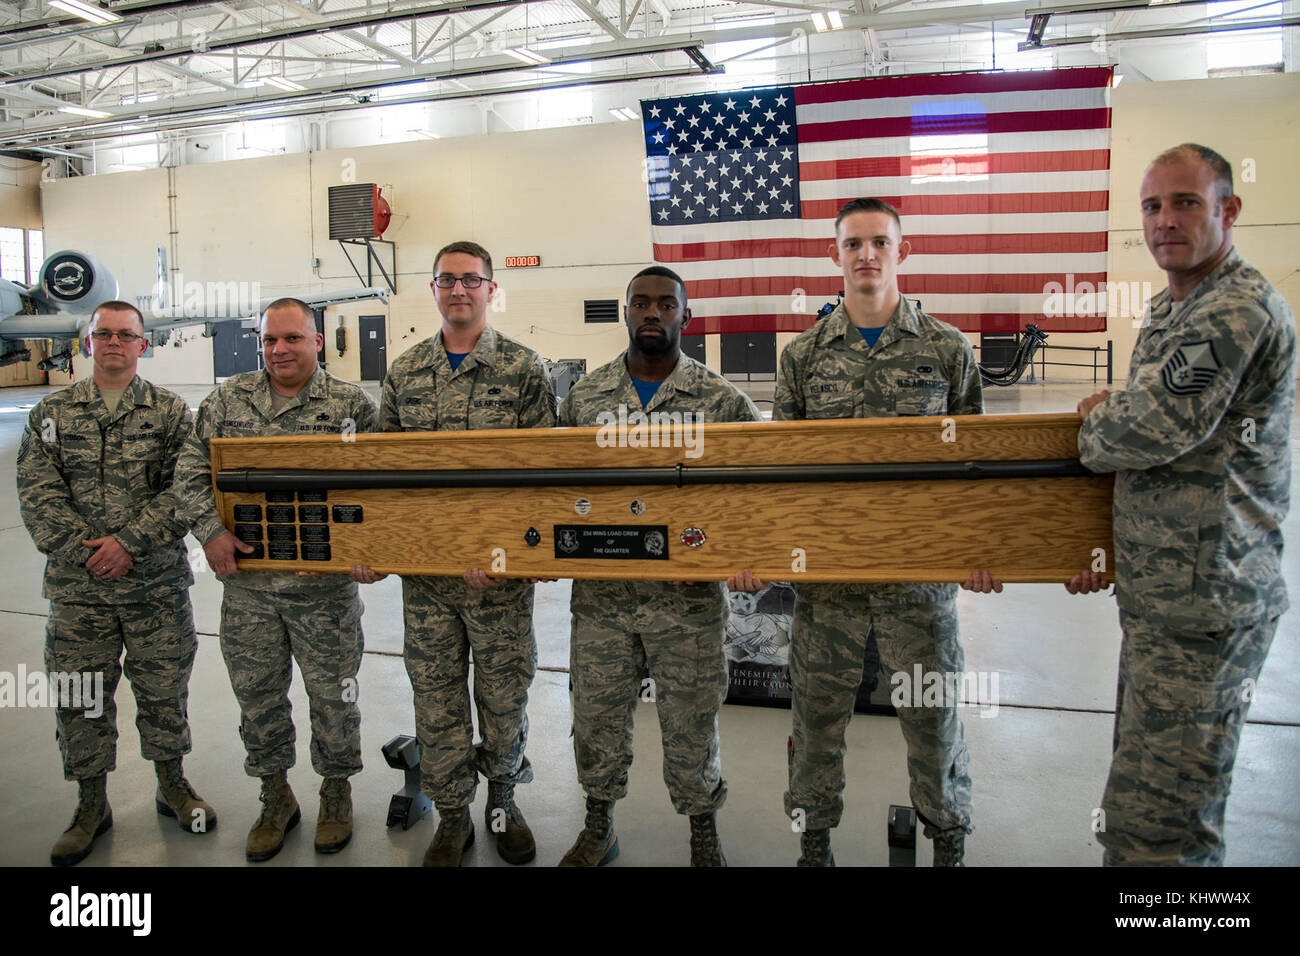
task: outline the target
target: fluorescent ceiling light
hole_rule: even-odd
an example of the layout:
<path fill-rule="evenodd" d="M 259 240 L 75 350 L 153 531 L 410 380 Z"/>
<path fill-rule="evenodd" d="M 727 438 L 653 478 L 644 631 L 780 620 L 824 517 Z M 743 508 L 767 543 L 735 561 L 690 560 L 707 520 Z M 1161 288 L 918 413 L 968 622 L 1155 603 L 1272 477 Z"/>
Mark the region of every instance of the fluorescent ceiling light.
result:
<path fill-rule="evenodd" d="M 504 52 L 508 55 L 524 63 L 532 65 L 539 65 L 548 64 L 552 62 L 549 58 L 532 50 L 524 48 L 508 48 Z"/>
<path fill-rule="evenodd" d="M 122 22 L 123 18 L 116 13 L 80 0 L 48 0 L 49 5 L 87 21 L 101 25 Z"/>
<path fill-rule="evenodd" d="M 301 91 L 306 89 L 306 87 L 279 75 L 271 75 L 263 78 L 263 83 L 271 85 L 285 91 Z"/>
<path fill-rule="evenodd" d="M 62 106 L 58 111 L 91 118 L 106 118 L 112 115 L 108 112 L 75 106 Z"/>
<path fill-rule="evenodd" d="M 638 118 L 638 114 L 629 108 L 626 107 L 610 108 L 609 113 L 621 121 L 633 120 Z"/>
<path fill-rule="evenodd" d="M 817 32 L 827 32 L 833 30 L 838 30 L 842 28 L 843 24 L 841 13 L 837 10 L 830 10 L 830 11 L 815 13 L 812 16 L 812 22 Z"/>

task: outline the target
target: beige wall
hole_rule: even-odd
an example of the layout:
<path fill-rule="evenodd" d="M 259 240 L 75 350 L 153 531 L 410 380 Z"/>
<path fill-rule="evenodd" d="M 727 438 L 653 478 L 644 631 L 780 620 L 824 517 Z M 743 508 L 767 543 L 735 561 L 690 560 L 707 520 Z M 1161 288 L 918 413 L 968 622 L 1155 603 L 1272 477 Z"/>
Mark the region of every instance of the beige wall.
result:
<path fill-rule="evenodd" d="M 439 326 L 428 282 L 433 254 L 442 243 L 465 237 L 481 242 L 494 253 L 503 299 L 489 321 L 550 358 L 583 358 L 591 369 L 624 349 L 627 335 L 621 325 L 584 325 L 581 318 L 585 298 L 620 298 L 629 275 L 649 262 L 651 249 L 638 124 L 616 123 L 329 151 L 179 167 L 175 171 L 178 254 L 173 262 L 187 280 L 259 283 L 262 295 L 323 291 L 359 285 L 337 243 L 328 241 L 327 188 L 348 181 L 381 183 L 395 213 L 386 237 L 397 244 L 398 293 L 387 306 L 372 301 L 332 309 L 326 320 L 326 348 L 331 370 L 348 379 L 359 376 L 357 315 L 386 314 L 389 362 Z M 1298 141 L 1294 103 L 1300 102 L 1300 75 L 1288 74 L 1160 84 L 1125 84 L 1113 92 L 1109 281 L 1149 283 L 1155 292 L 1165 285 L 1140 240 L 1136 192 L 1146 162 L 1163 148 L 1187 140 L 1201 141 L 1223 152 L 1234 164 L 1246 210 L 1234 235 L 1241 251 L 1277 283 L 1294 308 L 1300 307 L 1300 282 L 1293 259 L 1300 242 L 1300 194 L 1291 159 Z M 170 227 L 166 169 L 53 181 L 41 184 L 47 250 L 70 246 L 90 250 L 114 271 L 128 300 L 152 287 L 155 247 L 166 242 Z M 141 367 L 145 374 L 162 383 L 211 381 L 211 342 L 190 330 L 182 347 L 167 347 Z M 1115 315 L 1105 335 L 1052 335 L 1053 344 L 1115 344 L 1117 380 L 1122 381 L 1137 332 L 1130 318 Z M 542 268 L 505 270 L 506 255 L 540 254 Z M 339 316 L 348 332 L 348 351 L 341 359 L 332 345 Z M 705 355 L 715 368 L 721 355 L 718 336 L 708 336 Z M 1240 181 L 1246 158 L 1255 160 L 1256 182 Z M 1079 370 L 1048 370 L 1051 378 L 1078 377 Z M 779 335 L 779 349 L 793 336 Z"/>
<path fill-rule="evenodd" d="M 42 167 L 40 163 L 5 157 L 0 160 L 0 226 L 41 229 L 41 210 L 39 186 Z"/>

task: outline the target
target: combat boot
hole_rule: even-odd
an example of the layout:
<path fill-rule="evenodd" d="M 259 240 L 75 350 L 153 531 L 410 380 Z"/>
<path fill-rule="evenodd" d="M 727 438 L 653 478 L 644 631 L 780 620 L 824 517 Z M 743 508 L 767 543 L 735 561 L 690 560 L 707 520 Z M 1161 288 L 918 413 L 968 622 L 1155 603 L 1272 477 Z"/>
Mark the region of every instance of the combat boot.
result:
<path fill-rule="evenodd" d="M 352 807 L 350 781 L 345 777 L 324 778 L 320 790 L 321 801 L 314 843 L 316 852 L 324 854 L 337 853 L 349 844 L 352 834 Z"/>
<path fill-rule="evenodd" d="M 497 836 L 497 847 L 499 855 L 508 862 L 516 865 L 526 863 L 534 859 L 536 854 L 534 837 L 521 812 L 514 802 L 514 785 L 489 780 L 489 792 L 485 815 L 485 826 Z"/>
<path fill-rule="evenodd" d="M 596 867 L 606 865 L 617 857 L 619 852 L 617 837 L 614 831 L 612 821 L 613 801 L 604 801 L 587 795 L 586 802 L 587 811 L 584 826 L 575 843 L 565 855 L 558 865 L 562 867 Z"/>
<path fill-rule="evenodd" d="M 273 858 L 282 848 L 286 833 L 299 823 L 301 815 L 299 805 L 287 781 L 287 772 L 281 772 L 261 777 L 262 787 L 259 798 L 263 805 L 263 811 L 248 836 L 246 847 L 246 859 L 251 862 L 261 862 Z"/>
<path fill-rule="evenodd" d="M 57 866 L 70 866 L 79 862 L 91 853 L 95 839 L 113 826 L 111 809 L 106 798 L 106 775 L 96 776 L 79 780 L 79 794 L 78 803 L 72 822 L 51 850 L 51 864 Z"/>
<path fill-rule="evenodd" d="M 474 841 L 474 829 L 470 807 L 465 807 L 439 811 L 440 821 L 434 837 L 424 855 L 422 865 L 426 867 L 457 867 L 461 865 L 462 857 Z"/>
<path fill-rule="evenodd" d="M 800 867 L 834 867 L 835 863 L 830 844 L 830 829 L 826 828 L 805 830 L 801 834 L 801 855 L 796 865 Z"/>
<path fill-rule="evenodd" d="M 214 809 L 196 793 L 183 774 L 181 757 L 172 760 L 155 762 L 157 776 L 159 784 L 155 800 L 157 812 L 162 815 L 176 818 L 180 827 L 188 832 L 201 833 L 217 828 L 217 817 Z"/>
<path fill-rule="evenodd" d="M 932 838 L 933 844 L 933 867 L 964 867 L 964 842 L 965 832 L 961 827 L 935 831 Z"/>
<path fill-rule="evenodd" d="M 690 829 L 691 867 L 727 867 L 727 862 L 723 854 L 716 828 L 716 812 L 690 815 Z"/>

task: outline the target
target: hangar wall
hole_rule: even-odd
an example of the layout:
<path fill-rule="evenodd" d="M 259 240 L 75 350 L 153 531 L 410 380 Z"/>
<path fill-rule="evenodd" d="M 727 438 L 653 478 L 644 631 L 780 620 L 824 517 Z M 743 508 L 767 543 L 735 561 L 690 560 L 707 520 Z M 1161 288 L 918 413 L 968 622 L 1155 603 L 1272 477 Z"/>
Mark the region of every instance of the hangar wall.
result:
<path fill-rule="evenodd" d="M 428 285 L 432 255 L 443 242 L 472 237 L 493 251 L 504 299 L 489 321 L 549 358 L 585 358 L 590 368 L 618 354 L 626 340 L 622 325 L 584 326 L 581 317 L 584 298 L 619 298 L 629 275 L 650 262 L 650 235 L 641 176 L 642 148 L 638 123 L 605 124 L 324 151 L 44 182 L 41 187 L 47 250 L 76 246 L 98 255 L 118 276 L 125 298 L 153 284 L 155 250 L 175 227 L 178 253 L 171 259 L 186 281 L 259 284 L 261 296 L 353 287 L 358 284 L 337 243 L 328 241 L 326 189 L 347 180 L 379 182 L 394 208 L 394 220 L 385 237 L 397 243 L 398 293 L 386 308 L 374 301 L 329 310 L 326 348 L 331 371 L 345 378 L 358 378 L 357 315 L 388 313 L 388 361 L 437 329 L 438 317 Z M 1195 139 L 1219 149 L 1233 164 L 1246 209 L 1234 236 L 1243 254 L 1261 267 L 1300 312 L 1300 283 L 1292 253 L 1300 244 L 1300 193 L 1289 163 L 1298 138 L 1294 105 L 1300 98 L 1300 75 L 1284 74 L 1168 83 L 1126 83 L 1112 92 L 1113 124 L 1109 269 L 1111 284 L 1148 282 L 1156 292 L 1165 284 L 1141 240 L 1137 190 L 1145 164 L 1160 148 Z M 211 342 L 190 330 L 183 342 L 142 363 L 142 374 L 164 384 L 212 381 Z M 1112 315 L 1106 335 L 1052 335 L 1051 343 L 1093 345 L 1115 340 L 1116 380 L 1122 383 L 1137 331 L 1130 316 Z M 506 270 L 506 255 L 541 255 L 542 269 Z M 340 359 L 332 345 L 339 316 L 348 332 L 348 352 Z M 1049 369 L 1049 378 L 1079 377 L 1080 370 Z M 720 347 L 711 335 L 709 362 L 717 368 Z M 1254 182 L 1241 176 L 1246 159 L 1254 159 Z M 169 214 L 169 192 L 175 194 L 175 214 Z M 778 349 L 794 336 L 780 335 Z"/>

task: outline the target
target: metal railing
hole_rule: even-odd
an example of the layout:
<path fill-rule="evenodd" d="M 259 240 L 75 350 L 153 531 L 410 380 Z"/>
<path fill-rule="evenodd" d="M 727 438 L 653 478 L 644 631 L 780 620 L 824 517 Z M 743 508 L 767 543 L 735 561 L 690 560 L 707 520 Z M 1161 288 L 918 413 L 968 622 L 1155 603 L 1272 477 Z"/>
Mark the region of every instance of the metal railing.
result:
<path fill-rule="evenodd" d="M 1105 373 L 1105 383 L 1109 385 L 1113 384 L 1113 341 L 1108 339 L 1105 346 L 1073 346 L 1045 344 L 1041 346 L 1030 364 L 1028 377 L 1023 380 L 1030 383 L 1046 381 L 1046 366 L 1050 365 L 1091 369 L 1093 374 L 1093 383 L 1097 385 L 1099 372 L 1104 369 Z M 1088 352 L 1092 354 L 1091 364 L 1055 361 L 1048 361 L 1046 354 L 1048 350 Z M 981 347 L 977 344 L 972 347 L 978 352 Z M 1039 370 L 1036 378 L 1035 369 Z"/>

